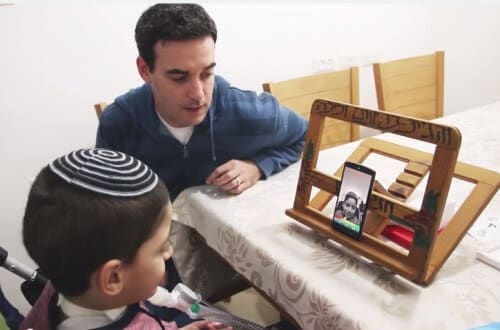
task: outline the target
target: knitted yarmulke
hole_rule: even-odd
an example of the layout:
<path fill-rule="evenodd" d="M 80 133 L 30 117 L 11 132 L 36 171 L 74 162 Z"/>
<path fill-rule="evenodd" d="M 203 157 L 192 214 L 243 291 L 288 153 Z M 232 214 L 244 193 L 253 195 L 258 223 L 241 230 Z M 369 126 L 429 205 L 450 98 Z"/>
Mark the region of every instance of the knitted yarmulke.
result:
<path fill-rule="evenodd" d="M 123 153 L 106 149 L 95 148 L 93 149 L 83 149 L 72 152 L 55 160 L 49 165 L 51 170 L 57 175 L 70 184 L 78 186 L 84 189 L 103 194 L 113 196 L 132 197 L 139 196 L 151 191 L 156 187 L 158 180 L 157 175 L 146 165 L 135 158 Z"/>

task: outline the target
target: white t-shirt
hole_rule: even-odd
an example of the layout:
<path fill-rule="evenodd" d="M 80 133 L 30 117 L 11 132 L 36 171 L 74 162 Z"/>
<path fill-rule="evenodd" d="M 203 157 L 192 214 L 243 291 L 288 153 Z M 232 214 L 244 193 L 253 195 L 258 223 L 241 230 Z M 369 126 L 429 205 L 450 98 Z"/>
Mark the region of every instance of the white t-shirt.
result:
<path fill-rule="evenodd" d="M 165 126 L 168 130 L 181 144 L 186 145 L 192 135 L 194 128 L 194 126 L 180 127 L 181 128 L 171 126 L 164 120 L 163 119 L 157 111 L 157 114 L 160 120 Z"/>
<path fill-rule="evenodd" d="M 124 315 L 127 307 L 126 306 L 114 309 L 106 310 L 94 310 L 85 308 L 77 305 L 66 299 L 63 295 L 59 294 L 59 299 L 58 303 L 61 311 L 68 317 L 60 323 L 57 327 L 58 330 L 81 329 L 90 329 L 104 326 L 112 323 Z"/>

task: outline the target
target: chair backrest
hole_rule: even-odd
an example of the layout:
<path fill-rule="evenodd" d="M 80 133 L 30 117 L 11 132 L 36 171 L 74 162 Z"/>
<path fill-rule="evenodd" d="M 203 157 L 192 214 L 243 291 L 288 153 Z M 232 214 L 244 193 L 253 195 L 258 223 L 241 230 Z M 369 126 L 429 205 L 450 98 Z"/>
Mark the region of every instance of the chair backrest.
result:
<path fill-rule="evenodd" d="M 378 105 L 378 109 L 428 120 L 443 116 L 444 100 L 444 51 L 438 51 L 432 54 L 396 60 L 383 63 L 374 63 L 373 67 Z"/>
<path fill-rule="evenodd" d="M 312 103 L 319 98 L 334 100 L 359 105 L 359 71 L 357 67 L 352 68 L 345 70 L 300 77 L 288 80 L 277 82 L 269 82 L 263 84 L 263 89 L 276 97 L 281 104 L 300 114 L 307 119 L 309 119 Z M 353 141 L 359 139 L 359 126 L 352 123 L 329 118 L 327 118 L 324 126 L 323 135 L 321 142 L 321 149 L 327 148 L 337 145 Z"/>
<path fill-rule="evenodd" d="M 99 119 L 102 113 L 107 105 L 105 102 L 101 102 L 96 104 L 95 103 L 94 107 L 96 114 L 98 118 Z"/>

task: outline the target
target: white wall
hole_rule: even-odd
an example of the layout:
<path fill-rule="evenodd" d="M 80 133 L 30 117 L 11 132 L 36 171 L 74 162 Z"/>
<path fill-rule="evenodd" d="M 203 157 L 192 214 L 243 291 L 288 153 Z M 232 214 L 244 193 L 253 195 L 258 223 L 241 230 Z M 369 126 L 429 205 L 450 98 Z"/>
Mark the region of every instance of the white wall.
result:
<path fill-rule="evenodd" d="M 86 5 L 24 5 L 0 6 L 0 151 L 2 158 L 0 174 L 0 245 L 21 261 L 33 265 L 24 250 L 21 239 L 21 223 L 29 184 L 40 168 L 54 158 L 71 150 L 93 145 L 97 122 L 92 105 L 98 101 L 110 101 L 116 96 L 141 83 L 135 68 L 136 49 L 133 40 L 133 31 L 136 20 L 147 4 L 92 4 Z M 368 64 L 375 60 L 383 60 L 426 53 L 441 49 L 446 50 L 445 81 L 445 114 L 500 100 L 500 45 L 497 40 L 500 29 L 500 4 L 468 4 L 464 2 L 457 5 L 375 3 L 339 4 L 316 3 L 310 4 L 246 4 L 238 5 L 209 3 L 205 6 L 218 24 L 219 38 L 217 45 L 217 71 L 241 88 L 260 90 L 261 83 L 268 80 L 277 80 L 313 73 L 315 60 L 330 57 L 339 68 L 349 64 Z M 0 284 L 11 301 L 25 311 L 29 308 L 18 290 L 21 279 L 0 268 Z M 371 68 L 366 65 L 361 68 L 361 105 L 376 107 Z"/>

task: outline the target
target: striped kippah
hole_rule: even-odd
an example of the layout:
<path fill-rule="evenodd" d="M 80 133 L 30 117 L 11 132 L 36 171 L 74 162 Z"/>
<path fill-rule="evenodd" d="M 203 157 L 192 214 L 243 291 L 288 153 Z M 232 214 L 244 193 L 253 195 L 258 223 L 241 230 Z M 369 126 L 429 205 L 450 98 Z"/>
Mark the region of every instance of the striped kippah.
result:
<path fill-rule="evenodd" d="M 130 197 L 140 196 L 154 189 L 158 182 L 158 177 L 150 168 L 140 161 L 135 158 L 123 153 L 106 149 L 83 149 L 72 152 L 55 160 L 49 165 L 51 170 L 57 175 L 70 184 L 75 185 L 87 190 L 111 196 Z"/>

